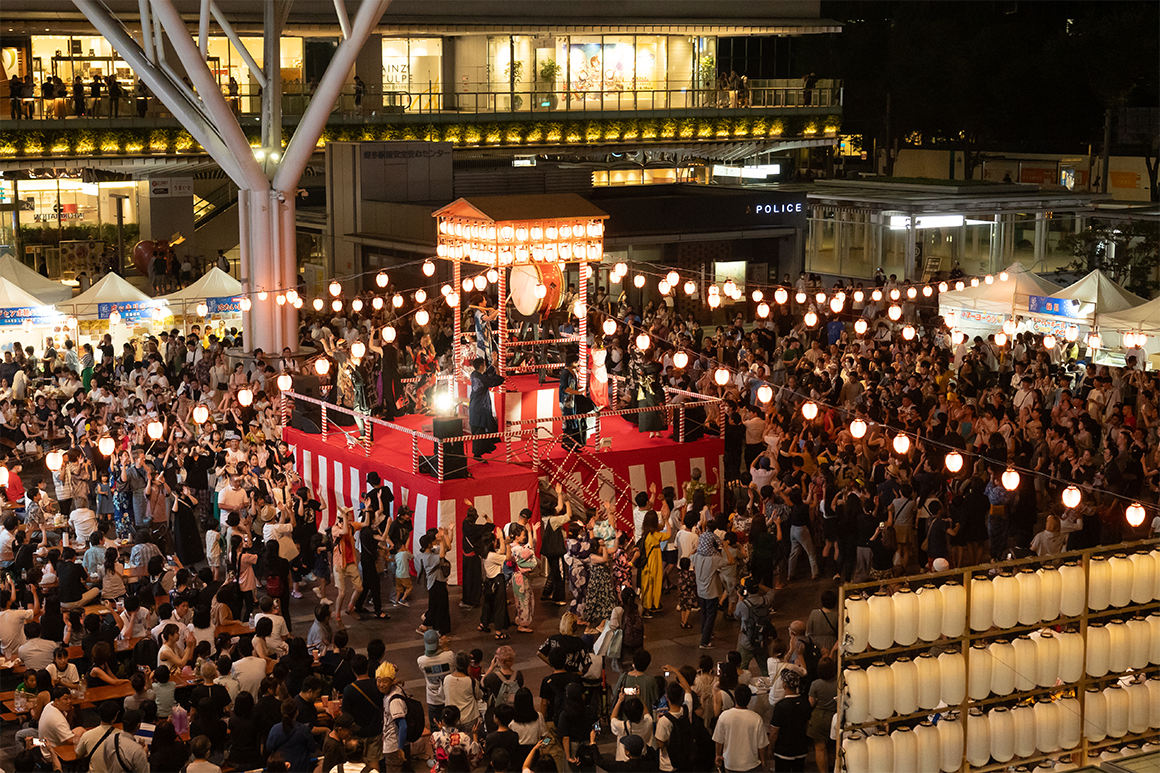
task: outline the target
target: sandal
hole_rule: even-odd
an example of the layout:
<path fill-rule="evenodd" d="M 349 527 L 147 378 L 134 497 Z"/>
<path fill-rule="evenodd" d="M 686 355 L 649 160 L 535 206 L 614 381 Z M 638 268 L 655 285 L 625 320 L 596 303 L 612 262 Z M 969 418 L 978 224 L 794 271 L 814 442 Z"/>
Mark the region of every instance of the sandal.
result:
<path fill-rule="evenodd" d="M 481 632 L 489 632 L 490 630 L 489 626 L 486 626 L 482 624 L 481 624 L 477 626 L 477 630 Z"/>
<path fill-rule="evenodd" d="M 374 613 L 374 617 L 377 619 L 387 620 L 390 619 L 390 615 L 384 612 Z"/>
<path fill-rule="evenodd" d="M 517 631 L 521 633 L 534 633 L 534 629 L 530 628 L 519 627 L 518 626 Z"/>
<path fill-rule="evenodd" d="M 506 640 L 511 639 L 509 635 L 505 633 L 497 633 L 493 638 L 498 641 Z"/>

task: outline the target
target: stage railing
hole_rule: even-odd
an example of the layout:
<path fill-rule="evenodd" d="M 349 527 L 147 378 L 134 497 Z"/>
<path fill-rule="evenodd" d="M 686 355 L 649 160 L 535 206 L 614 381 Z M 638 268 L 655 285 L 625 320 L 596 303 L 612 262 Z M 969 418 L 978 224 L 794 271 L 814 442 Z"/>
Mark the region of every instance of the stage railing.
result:
<path fill-rule="evenodd" d="M 512 464 L 518 451 L 512 446 L 522 443 L 530 454 L 532 466 L 538 470 L 542 459 L 546 459 L 556 438 L 562 435 L 563 421 L 594 419 L 594 445 L 599 449 L 603 418 L 636 415 L 663 410 L 670 421 L 675 414 L 679 420 L 679 442 L 686 441 L 687 409 L 700 407 L 705 409 L 721 403 L 721 399 L 665 386 L 664 405 L 625 409 L 598 409 L 582 414 L 531 418 L 505 422 L 501 431 L 493 433 L 460 435 L 455 437 L 443 438 L 316 398 L 290 391 L 281 393 L 281 416 L 283 429 L 289 425 L 293 402 L 319 407 L 320 413 L 320 431 L 324 441 L 328 439 L 332 430 L 337 430 L 346 437 L 348 445 L 360 447 L 364 456 L 369 456 L 374 440 L 373 427 L 381 427 L 384 431 L 403 434 L 410 438 L 412 472 L 418 474 L 426 460 L 419 443 L 433 443 L 432 454 L 435 458 L 436 476 L 441 483 L 445 480 L 444 446 L 449 443 L 469 443 L 474 440 L 497 440 L 505 444 L 505 460 Z M 356 432 L 349 432 L 346 426 L 332 422 L 331 415 L 335 412 L 351 417 Z M 688 398 L 685 402 L 673 403 L 671 399 L 673 395 Z M 545 424 L 552 425 L 545 438 L 540 436 Z"/>

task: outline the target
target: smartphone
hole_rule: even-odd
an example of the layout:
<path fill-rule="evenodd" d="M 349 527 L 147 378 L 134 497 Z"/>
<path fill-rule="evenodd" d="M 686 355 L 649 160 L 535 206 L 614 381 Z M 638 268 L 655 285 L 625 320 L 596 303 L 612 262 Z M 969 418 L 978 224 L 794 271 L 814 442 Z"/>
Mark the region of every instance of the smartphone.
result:
<path fill-rule="evenodd" d="M 626 695 L 630 695 L 634 696 L 639 695 L 639 687 L 634 686 L 624 687 L 624 692 Z"/>
<path fill-rule="evenodd" d="M 147 671 L 148 667 L 147 665 L 138 665 L 138 670 L 143 673 Z"/>
<path fill-rule="evenodd" d="M 593 725 L 593 730 L 598 733 L 602 732 L 601 731 L 601 726 L 599 720 L 597 720 Z"/>
<path fill-rule="evenodd" d="M 546 747 L 550 745 L 551 741 L 550 737 L 546 736 L 542 738 L 540 744 L 542 747 Z"/>
<path fill-rule="evenodd" d="M 46 745 L 45 741 L 40 738 L 32 738 L 31 741 L 34 746 L 45 747 Z"/>
<path fill-rule="evenodd" d="M 668 678 L 672 676 L 672 672 L 666 669 L 664 672 L 664 677 Z"/>

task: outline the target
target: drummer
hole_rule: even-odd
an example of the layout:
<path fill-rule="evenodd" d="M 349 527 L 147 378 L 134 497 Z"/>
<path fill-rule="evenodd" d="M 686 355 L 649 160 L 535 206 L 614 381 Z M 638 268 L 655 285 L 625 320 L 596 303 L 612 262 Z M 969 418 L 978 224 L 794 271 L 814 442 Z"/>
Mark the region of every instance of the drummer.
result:
<path fill-rule="evenodd" d="M 472 297 L 471 304 L 473 311 L 476 339 L 476 356 L 483 359 L 487 366 L 496 366 L 496 345 L 494 339 L 491 324 L 498 316 L 499 308 L 489 307 L 489 297 L 480 291 Z"/>

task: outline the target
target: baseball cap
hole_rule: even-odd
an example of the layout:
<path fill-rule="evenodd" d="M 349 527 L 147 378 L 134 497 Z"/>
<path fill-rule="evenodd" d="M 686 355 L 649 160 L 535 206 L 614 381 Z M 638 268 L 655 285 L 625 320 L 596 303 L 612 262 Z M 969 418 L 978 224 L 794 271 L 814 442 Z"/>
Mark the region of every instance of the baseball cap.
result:
<path fill-rule="evenodd" d="M 437 629 L 430 629 L 423 634 L 424 641 L 425 654 L 432 655 L 436 653 L 439 648 L 440 635 Z"/>
<path fill-rule="evenodd" d="M 644 741 L 639 735 L 631 734 L 622 738 L 620 742 L 625 748 L 626 752 L 633 757 L 639 757 L 643 754 L 644 748 Z"/>

